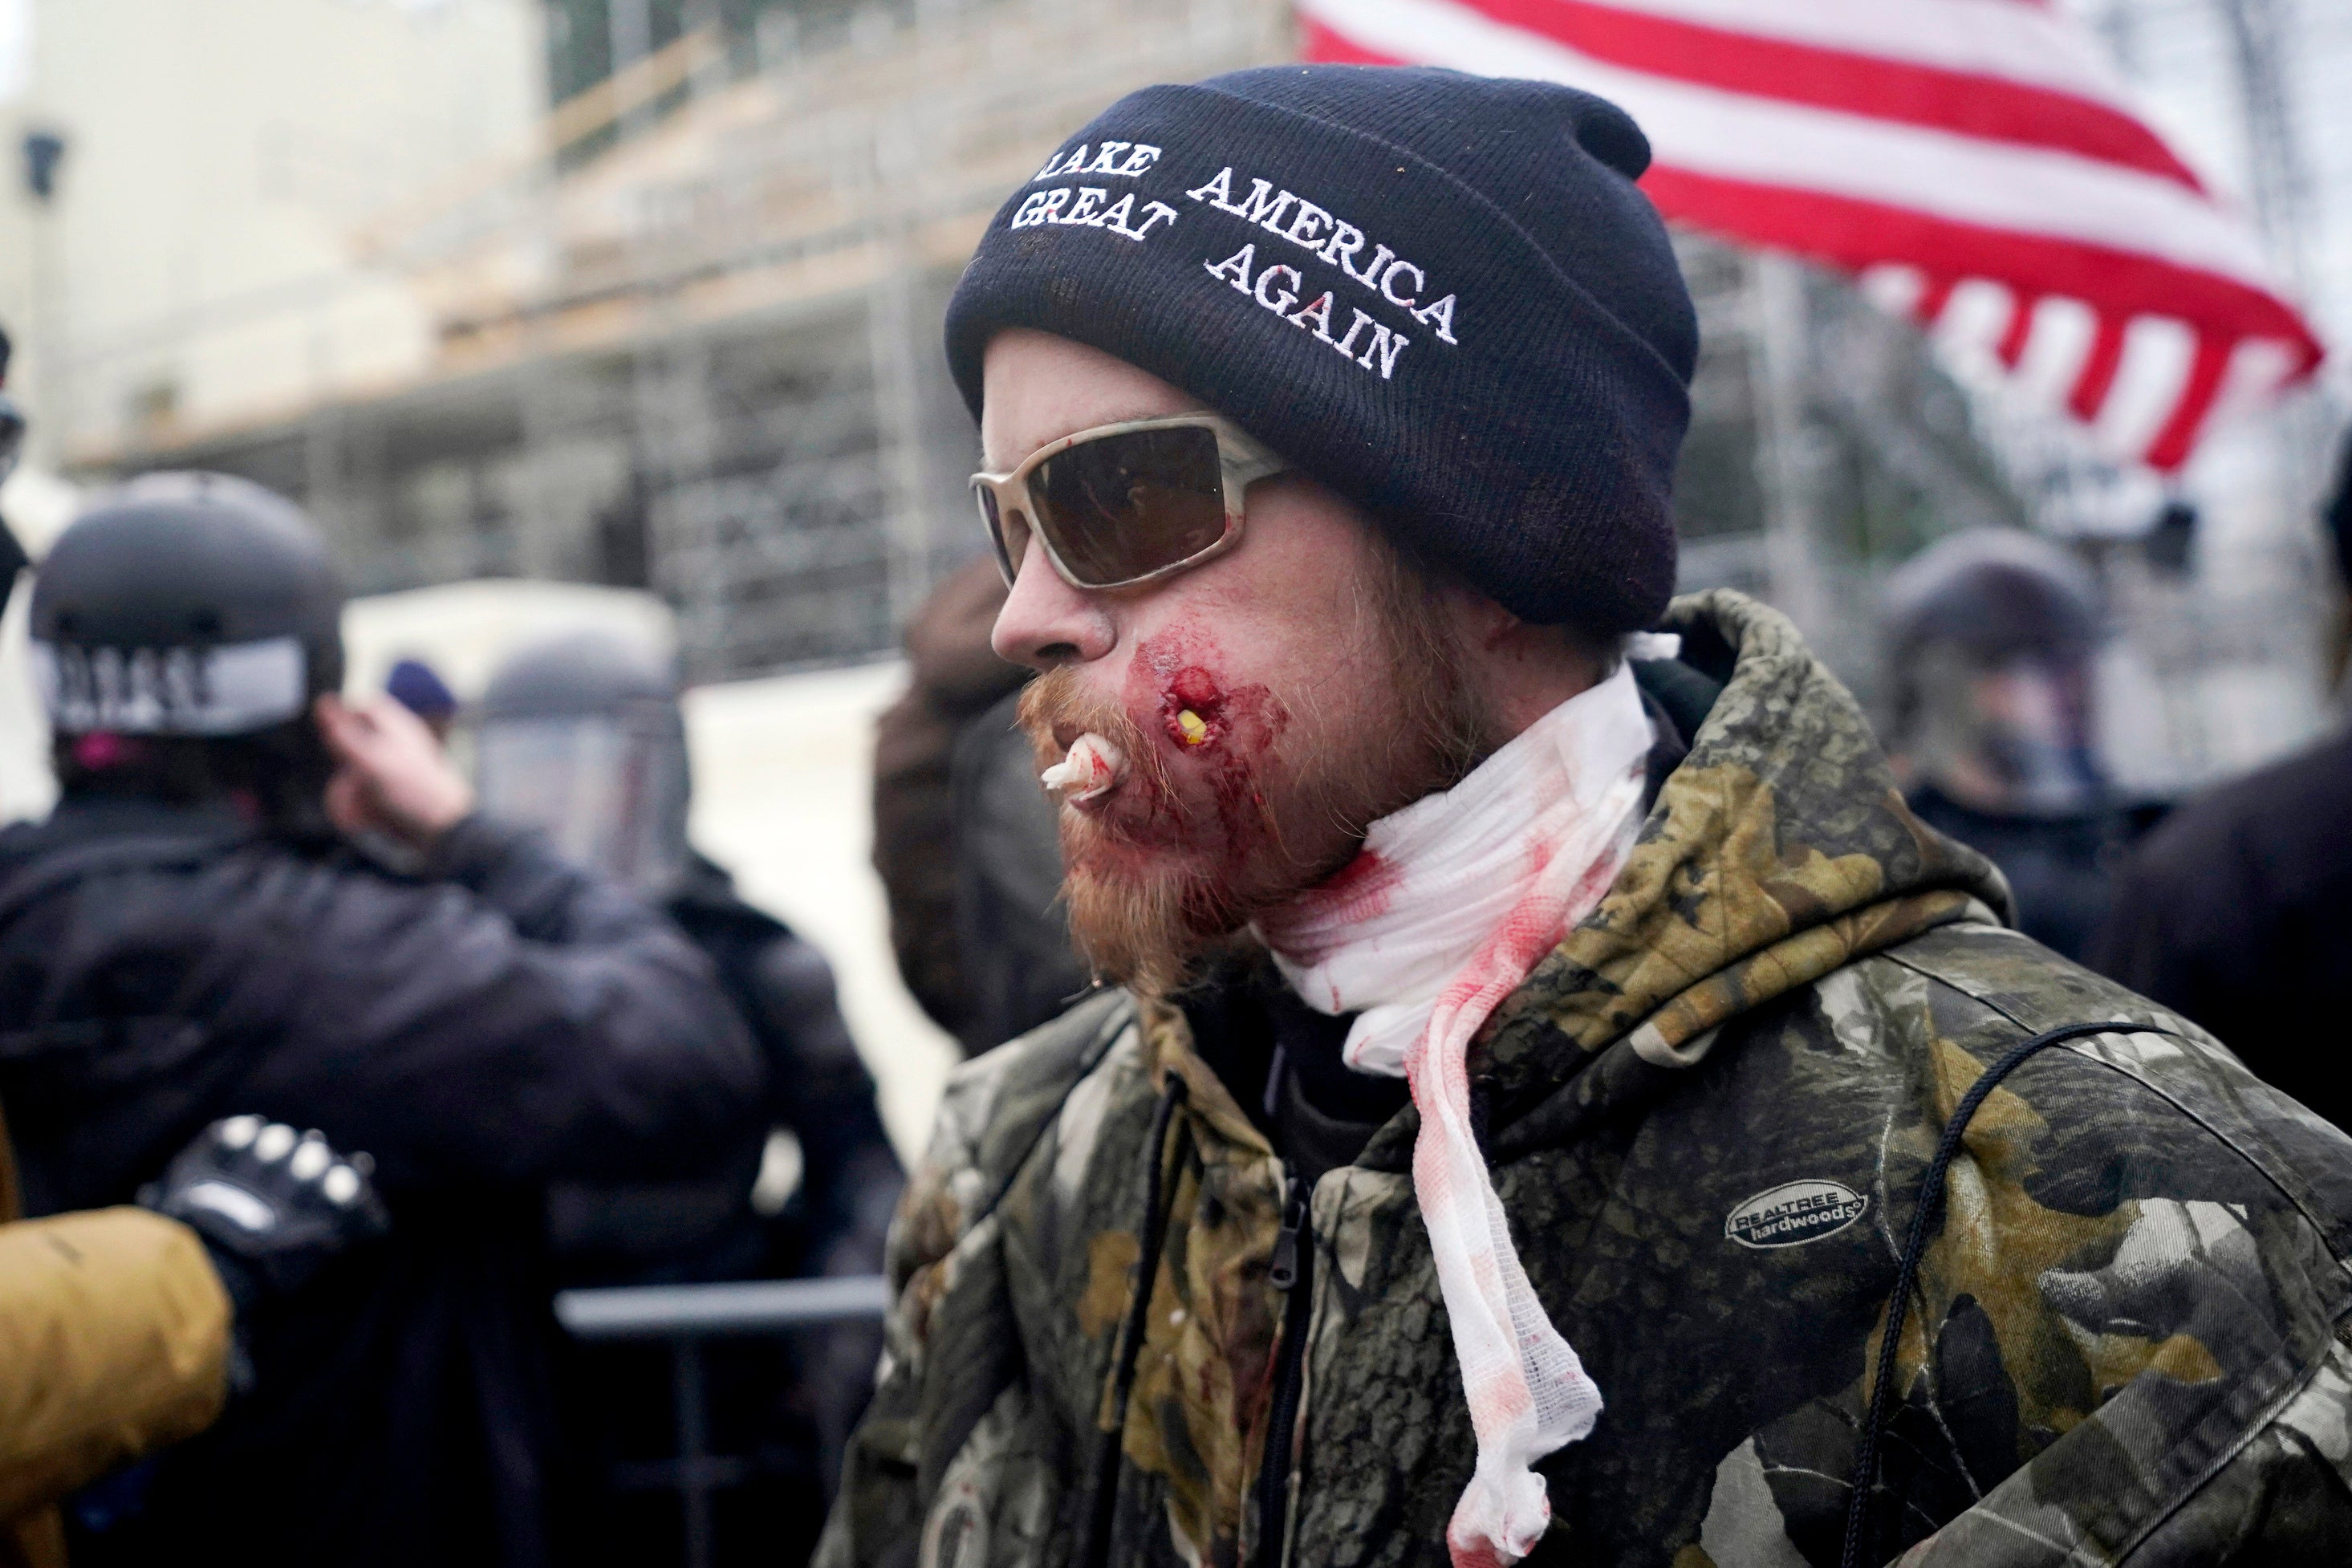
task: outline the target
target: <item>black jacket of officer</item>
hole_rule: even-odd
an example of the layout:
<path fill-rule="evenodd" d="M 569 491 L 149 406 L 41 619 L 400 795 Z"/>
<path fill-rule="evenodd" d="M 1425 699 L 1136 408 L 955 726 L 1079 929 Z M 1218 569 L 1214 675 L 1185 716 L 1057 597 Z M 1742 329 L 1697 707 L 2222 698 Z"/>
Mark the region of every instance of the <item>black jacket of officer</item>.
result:
<path fill-rule="evenodd" d="M 252 1323 L 257 1393 L 215 1429 L 85 1508 L 79 1563 L 293 1549 L 315 1562 L 534 1564 L 546 1559 L 550 1319 L 541 1244 L 544 1185 L 554 1178 L 632 1179 L 689 1172 L 755 1121 L 765 1093 L 762 1063 L 706 959 L 661 915 L 609 880 L 562 858 L 543 838 L 467 812 L 469 795 L 405 712 L 313 701 L 340 681 L 339 589 L 314 531 L 289 504 L 240 480 L 186 475 L 150 477 L 102 500 L 62 536 L 35 581 L 35 661 L 56 730 L 62 801 L 48 821 L 0 833 L 0 1085 L 32 1214 L 123 1203 L 209 1120 L 251 1110 L 372 1152 L 395 1226 L 387 1245 L 335 1265 L 300 1301 Z M 415 865 L 396 874 L 328 827 L 328 813 L 345 826 L 404 838 Z"/>
<path fill-rule="evenodd" d="M 727 872 L 690 847 L 687 827 L 691 783 L 683 716 L 671 671 L 628 638 L 593 630 L 567 633 L 516 651 L 492 677 L 474 713 L 473 740 L 481 799 L 495 815 L 535 824 L 572 859 L 599 868 L 661 908 L 709 958 L 764 1057 L 770 1087 L 765 1116 L 696 1180 L 560 1184 L 550 1193 L 550 1228 L 558 1264 L 571 1284 L 617 1284 L 881 1272 L 886 1232 L 904 1179 L 878 1114 L 874 1087 L 837 1005 L 831 967 L 814 946 L 738 895 Z M 847 1324 L 793 1336 L 787 1363 L 758 1344 L 712 1348 L 711 1378 L 731 1387 L 733 1414 L 717 1413 L 711 1438 L 721 1453 L 808 1447 L 825 1479 L 868 1394 L 880 1349 L 878 1324 Z M 670 1418 L 666 1369 L 640 1398 L 614 1401 L 613 1376 L 584 1363 L 566 1379 L 570 1397 L 591 1396 L 577 1426 L 607 1429 L 606 1447 L 666 1450 Z M 754 1179 L 771 1128 L 790 1131 L 801 1153 L 801 1182 L 786 1206 L 753 1205 Z"/>
<path fill-rule="evenodd" d="M 877 1111 L 874 1087 L 839 1009 L 831 967 L 818 949 L 737 894 L 730 874 L 692 847 L 687 828 L 692 781 L 677 682 L 662 662 L 627 638 L 597 629 L 561 634 L 512 653 L 491 677 L 472 718 L 479 798 L 493 816 L 538 826 L 571 861 L 595 868 L 667 913 L 707 957 L 761 1052 L 769 1076 L 767 1116 L 700 1180 L 633 1184 L 564 1184 L 551 1197 L 551 1223 L 557 1251 L 581 1283 L 625 1283 L 880 1271 L 883 1238 L 903 1178 Z M 749 1203 L 769 1128 L 788 1130 L 800 1146 L 803 1176 L 790 1213 L 789 1257 L 778 1257 L 775 1227 L 762 1225 Z"/>

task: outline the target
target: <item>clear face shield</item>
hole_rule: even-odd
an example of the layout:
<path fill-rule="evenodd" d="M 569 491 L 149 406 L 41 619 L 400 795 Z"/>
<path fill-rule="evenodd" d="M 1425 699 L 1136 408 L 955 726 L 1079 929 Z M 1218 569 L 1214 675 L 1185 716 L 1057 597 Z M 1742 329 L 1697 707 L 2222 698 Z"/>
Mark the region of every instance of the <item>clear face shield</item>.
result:
<path fill-rule="evenodd" d="M 1922 650 L 1916 670 L 1917 710 L 1908 760 L 1914 773 L 1961 805 L 1990 813 L 2047 817 L 2076 815 L 2097 808 L 2105 790 L 2093 737 L 2090 667 L 2084 659 L 2030 653 L 1991 661 L 1948 642 Z"/>
<path fill-rule="evenodd" d="M 566 858 L 594 868 L 650 899 L 659 899 L 677 888 L 687 864 L 686 819 L 689 784 L 682 731 L 675 709 L 646 701 L 613 713 L 507 717 L 483 721 L 474 739 L 480 805 L 492 816 L 546 830 Z"/>

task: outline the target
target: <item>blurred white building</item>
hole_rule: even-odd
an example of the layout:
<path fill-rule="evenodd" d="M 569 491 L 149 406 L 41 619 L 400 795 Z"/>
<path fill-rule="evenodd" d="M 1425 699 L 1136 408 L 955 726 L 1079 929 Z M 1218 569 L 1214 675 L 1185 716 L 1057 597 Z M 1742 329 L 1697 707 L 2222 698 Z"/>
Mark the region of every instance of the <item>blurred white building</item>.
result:
<path fill-rule="evenodd" d="M 16 95 L 0 104 L 7 164 L 0 186 L 0 317 L 20 351 L 11 387 L 36 413 L 33 455 L 53 467 L 267 416 L 289 417 L 335 399 L 415 378 L 432 357 L 436 315 L 408 278 L 369 260 L 353 232 L 365 218 L 499 153 L 527 147 L 541 121 L 541 13 L 531 0 L 12 0 L 18 26 Z M 42 133 L 62 142 L 50 197 L 36 196 L 26 176 L 26 137 Z"/>

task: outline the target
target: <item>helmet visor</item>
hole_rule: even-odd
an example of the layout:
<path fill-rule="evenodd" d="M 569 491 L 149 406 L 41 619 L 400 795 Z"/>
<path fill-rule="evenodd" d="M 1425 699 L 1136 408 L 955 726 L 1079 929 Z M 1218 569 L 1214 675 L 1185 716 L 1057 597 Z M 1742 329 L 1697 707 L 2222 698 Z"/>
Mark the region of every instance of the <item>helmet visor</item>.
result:
<path fill-rule="evenodd" d="M 484 723 L 475 740 L 480 805 L 493 816 L 545 830 L 566 858 L 601 871 L 652 897 L 674 886 L 684 867 L 683 805 L 686 792 L 686 760 L 674 729 L 667 725 L 603 714 L 503 719 Z"/>

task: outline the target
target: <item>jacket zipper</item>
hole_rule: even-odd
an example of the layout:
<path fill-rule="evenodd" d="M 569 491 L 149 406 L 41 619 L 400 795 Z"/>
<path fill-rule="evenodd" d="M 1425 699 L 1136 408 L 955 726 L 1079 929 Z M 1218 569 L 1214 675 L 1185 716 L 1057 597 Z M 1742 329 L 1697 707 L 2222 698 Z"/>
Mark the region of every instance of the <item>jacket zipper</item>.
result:
<path fill-rule="evenodd" d="M 1258 1547 L 1255 1568 L 1278 1568 L 1283 1562 L 1293 1449 L 1303 1389 L 1314 1248 L 1309 1210 L 1310 1191 L 1303 1180 L 1294 1175 L 1287 1183 L 1281 1226 L 1276 1236 L 1268 1275 L 1269 1282 L 1286 1298 L 1257 1492 Z"/>

